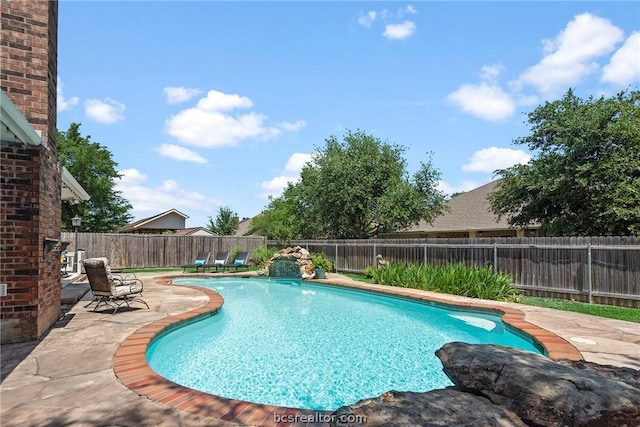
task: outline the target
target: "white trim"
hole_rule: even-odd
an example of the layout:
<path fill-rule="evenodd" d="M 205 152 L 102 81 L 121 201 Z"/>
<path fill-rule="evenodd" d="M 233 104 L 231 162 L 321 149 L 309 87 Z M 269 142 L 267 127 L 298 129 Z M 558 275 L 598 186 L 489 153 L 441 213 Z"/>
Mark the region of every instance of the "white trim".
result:
<path fill-rule="evenodd" d="M 182 213 L 175 209 L 171 209 L 171 210 L 166 211 L 155 216 L 143 219 L 144 221 L 131 228 L 134 230 L 157 220 L 168 215 L 173 213 L 177 214 L 185 219 L 189 218 L 188 216 Z M 128 227 L 127 225 L 125 228 Z"/>
<path fill-rule="evenodd" d="M 1 94 L 0 99 L 1 136 L 2 140 L 15 141 L 30 145 L 37 146 L 42 144 L 42 140 L 33 128 L 31 124 L 25 119 L 21 112 L 17 109 L 13 103 L 6 95 L 4 91 L 0 90 Z"/>
<path fill-rule="evenodd" d="M 62 200 L 79 201 L 86 201 L 90 199 L 90 196 L 77 181 L 63 165 L 62 170 L 61 178 L 62 184 Z"/>

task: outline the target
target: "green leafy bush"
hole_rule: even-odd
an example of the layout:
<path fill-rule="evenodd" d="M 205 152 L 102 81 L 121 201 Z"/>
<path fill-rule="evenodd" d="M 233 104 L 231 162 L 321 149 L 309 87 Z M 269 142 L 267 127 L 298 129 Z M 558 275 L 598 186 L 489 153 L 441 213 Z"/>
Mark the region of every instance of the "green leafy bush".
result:
<path fill-rule="evenodd" d="M 502 273 L 494 274 L 491 269 L 483 267 L 470 267 L 463 264 L 456 264 L 439 266 L 423 264 L 411 264 L 391 263 L 384 268 L 374 269 L 370 272 L 375 283 L 393 286 L 399 286 L 477 298 L 517 302 L 522 298 L 509 275 Z"/>
<path fill-rule="evenodd" d="M 333 263 L 322 253 L 311 253 L 311 260 L 314 268 L 319 268 L 323 269 L 327 272 L 332 272 L 334 269 Z"/>
<path fill-rule="evenodd" d="M 274 248 L 268 248 L 264 245 L 258 247 L 253 251 L 252 258 L 259 268 L 264 268 L 269 261 L 275 254 L 278 250 Z"/>
<path fill-rule="evenodd" d="M 234 248 L 232 248 L 228 253 L 227 258 L 227 262 L 232 263 L 233 263 L 235 259 L 240 251 L 240 248 L 236 247 Z"/>
<path fill-rule="evenodd" d="M 372 266 L 368 266 L 364 268 L 363 275 L 368 278 L 373 278 L 375 274 L 376 268 L 377 267 Z"/>

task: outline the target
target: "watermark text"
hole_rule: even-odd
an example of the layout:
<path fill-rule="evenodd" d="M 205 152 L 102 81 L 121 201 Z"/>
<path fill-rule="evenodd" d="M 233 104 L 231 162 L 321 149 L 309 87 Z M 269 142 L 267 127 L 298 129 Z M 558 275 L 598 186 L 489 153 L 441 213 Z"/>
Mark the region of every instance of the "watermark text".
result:
<path fill-rule="evenodd" d="M 292 414 L 280 413 L 274 413 L 274 423 L 329 423 L 338 421 L 342 423 L 353 423 L 366 424 L 367 420 L 366 416 L 362 415 L 348 414 L 340 414 L 338 415 L 329 413 L 317 412 L 313 412 L 311 413 L 296 413 Z"/>

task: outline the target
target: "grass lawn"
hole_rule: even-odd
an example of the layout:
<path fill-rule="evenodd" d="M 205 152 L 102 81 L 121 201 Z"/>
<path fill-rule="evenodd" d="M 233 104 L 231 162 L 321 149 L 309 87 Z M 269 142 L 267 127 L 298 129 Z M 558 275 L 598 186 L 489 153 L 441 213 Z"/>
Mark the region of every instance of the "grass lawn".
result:
<path fill-rule="evenodd" d="M 339 273 L 350 278 L 357 281 L 367 283 L 373 284 L 374 283 L 372 278 L 364 276 L 364 275 L 349 273 Z"/>
<path fill-rule="evenodd" d="M 562 300 L 546 298 L 525 296 L 521 299 L 523 304 L 561 310 L 588 314 L 603 317 L 640 323 L 640 309 L 629 308 L 595 304 L 591 304 L 566 300 Z"/>

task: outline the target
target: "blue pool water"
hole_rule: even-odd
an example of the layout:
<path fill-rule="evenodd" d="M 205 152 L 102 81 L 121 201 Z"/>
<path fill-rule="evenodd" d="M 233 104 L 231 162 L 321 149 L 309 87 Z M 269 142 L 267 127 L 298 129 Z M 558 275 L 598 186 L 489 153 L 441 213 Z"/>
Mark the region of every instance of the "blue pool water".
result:
<path fill-rule="evenodd" d="M 498 316 L 470 311 L 453 311 L 412 301 L 364 292 L 283 279 L 237 278 L 183 278 L 174 280 L 174 284 L 186 284 L 217 289 L 224 298 L 224 305 L 218 314 L 173 330 L 153 341 L 147 352 L 148 363 L 159 374 L 181 385 L 220 396 L 266 404 L 318 410 L 334 410 L 343 405 L 379 395 L 388 390 L 423 392 L 452 385 L 434 352 L 446 342 L 491 343 L 511 346 L 541 353 L 530 341 L 507 330 Z"/>

